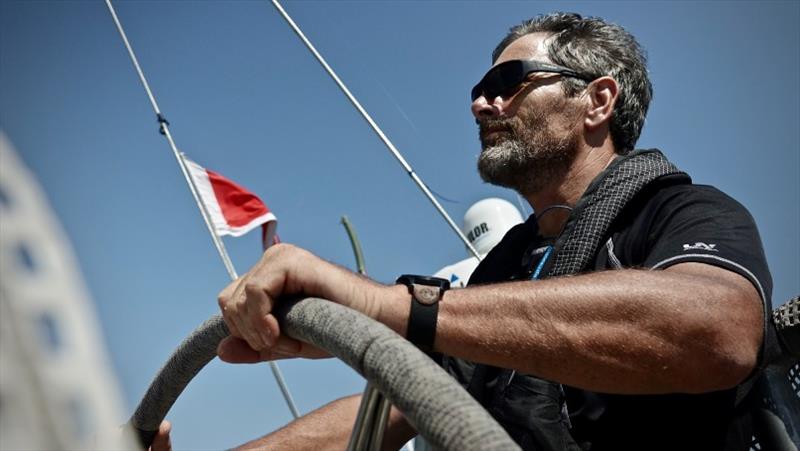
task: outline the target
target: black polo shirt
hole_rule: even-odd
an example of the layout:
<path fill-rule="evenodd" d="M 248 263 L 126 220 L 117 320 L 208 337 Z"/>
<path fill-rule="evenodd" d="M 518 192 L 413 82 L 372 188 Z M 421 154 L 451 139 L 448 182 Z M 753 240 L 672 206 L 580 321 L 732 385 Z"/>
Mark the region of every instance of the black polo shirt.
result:
<path fill-rule="evenodd" d="M 637 396 L 596 393 L 559 385 L 531 376 L 445 357 L 444 365 L 509 432 L 524 449 L 557 450 L 582 448 L 596 450 L 640 449 L 703 449 L 748 449 L 751 437 L 749 419 L 737 402 L 735 389 L 696 395 L 680 394 Z M 713 187 L 678 182 L 672 177 L 665 177 L 654 182 L 637 194 L 613 222 L 594 260 L 593 271 L 617 270 L 631 268 L 659 270 L 684 262 L 701 262 L 734 271 L 749 280 L 760 294 L 764 307 L 765 328 L 769 312 L 772 284 L 760 238 L 753 219 L 742 205 Z M 529 278 L 549 243 L 538 235 L 535 221 L 532 216 L 528 221 L 513 228 L 476 269 L 470 280 L 470 285 Z"/>

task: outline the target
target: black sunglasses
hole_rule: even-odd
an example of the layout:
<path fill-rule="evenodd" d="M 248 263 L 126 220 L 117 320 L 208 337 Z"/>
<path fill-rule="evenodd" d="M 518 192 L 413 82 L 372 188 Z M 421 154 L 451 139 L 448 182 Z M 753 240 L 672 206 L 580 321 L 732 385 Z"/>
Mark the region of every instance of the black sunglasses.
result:
<path fill-rule="evenodd" d="M 471 91 L 472 102 L 482 95 L 489 99 L 493 99 L 498 96 L 506 97 L 512 95 L 520 84 L 524 82 L 530 73 L 536 72 L 555 73 L 564 76 L 577 78 L 588 82 L 592 79 L 565 67 L 534 60 L 510 60 L 491 68 Z"/>

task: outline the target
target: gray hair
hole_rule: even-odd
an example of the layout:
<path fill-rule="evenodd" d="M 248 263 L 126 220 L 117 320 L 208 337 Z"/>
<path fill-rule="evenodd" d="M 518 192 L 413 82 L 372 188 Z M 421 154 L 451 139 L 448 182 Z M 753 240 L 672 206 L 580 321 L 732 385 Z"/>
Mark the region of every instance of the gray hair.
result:
<path fill-rule="evenodd" d="M 558 12 L 535 17 L 511 28 L 508 34 L 498 45 L 491 56 L 494 63 L 506 47 L 519 38 L 531 33 L 541 32 L 550 33 L 552 37 L 547 43 L 548 55 L 552 62 L 574 70 L 590 78 L 610 76 L 616 80 L 620 89 L 610 127 L 611 138 L 618 153 L 624 154 L 632 150 L 640 135 L 653 93 L 647 72 L 645 51 L 631 34 L 621 27 L 595 17 L 583 17 L 579 14 Z M 586 87 L 586 82 L 566 76 L 562 84 L 566 95 L 574 96 Z"/>

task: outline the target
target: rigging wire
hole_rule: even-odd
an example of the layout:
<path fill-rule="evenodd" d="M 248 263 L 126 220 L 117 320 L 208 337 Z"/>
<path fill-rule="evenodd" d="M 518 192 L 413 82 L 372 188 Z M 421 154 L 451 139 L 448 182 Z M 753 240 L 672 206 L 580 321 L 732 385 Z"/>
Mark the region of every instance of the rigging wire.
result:
<path fill-rule="evenodd" d="M 176 146 L 169 129 L 169 123 L 162 114 L 154 96 L 125 33 L 121 23 L 110 0 L 104 0 L 107 6 L 139 77 L 150 101 L 159 123 L 159 131 L 167 140 L 190 190 L 199 209 L 216 248 L 232 281 L 238 279 L 237 273 L 220 237 L 215 233 L 209 212 L 199 196 L 197 188 L 193 180 L 189 175 L 186 162 L 183 155 Z M 269 365 L 275 379 L 293 417 L 297 419 L 300 415 L 280 369 L 276 362 L 270 361 Z"/>
<path fill-rule="evenodd" d="M 270 0 L 273 5 L 333 80 L 374 131 L 403 168 L 441 215 L 456 234 L 464 243 L 469 251 L 480 261 L 481 257 L 477 251 L 433 195 L 430 190 L 404 158 L 365 109 L 349 90 L 293 20 L 286 12 L 277 0 Z"/>

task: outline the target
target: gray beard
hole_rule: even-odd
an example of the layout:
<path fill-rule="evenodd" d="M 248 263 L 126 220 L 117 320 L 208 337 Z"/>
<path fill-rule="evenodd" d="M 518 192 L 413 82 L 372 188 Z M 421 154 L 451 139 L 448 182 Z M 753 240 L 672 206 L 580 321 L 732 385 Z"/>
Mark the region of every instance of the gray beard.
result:
<path fill-rule="evenodd" d="M 576 155 L 576 144 L 574 136 L 565 135 L 559 140 L 545 130 L 537 130 L 524 140 L 516 136 L 510 137 L 490 146 L 484 148 L 479 157 L 477 165 L 480 176 L 485 182 L 512 189 L 525 196 L 540 192 L 547 186 L 560 183 L 566 175 Z"/>

